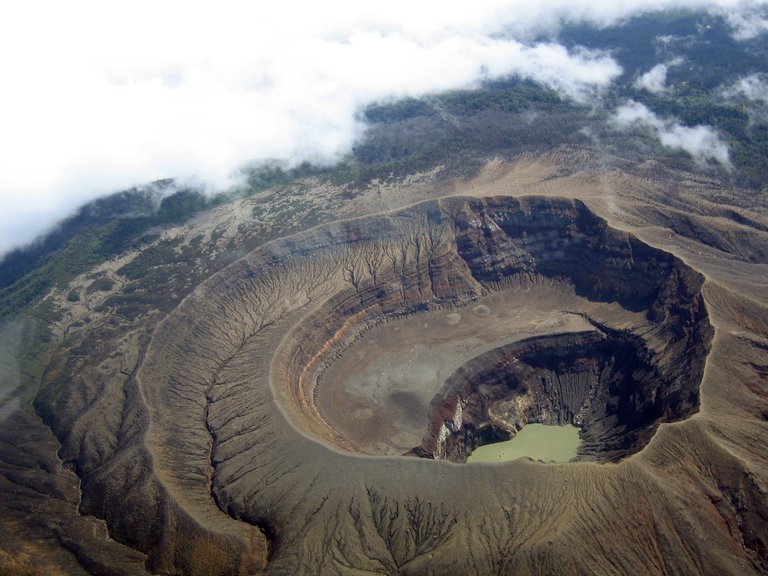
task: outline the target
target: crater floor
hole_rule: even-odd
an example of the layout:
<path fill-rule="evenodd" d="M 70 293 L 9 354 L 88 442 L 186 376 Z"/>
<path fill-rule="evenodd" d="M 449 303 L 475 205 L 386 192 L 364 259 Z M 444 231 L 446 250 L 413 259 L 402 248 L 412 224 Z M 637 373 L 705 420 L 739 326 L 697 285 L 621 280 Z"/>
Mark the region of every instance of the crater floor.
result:
<path fill-rule="evenodd" d="M 604 322 L 630 329 L 647 325 L 644 315 L 627 311 L 615 304 L 593 303 L 575 294 L 566 282 L 539 281 L 527 282 L 495 291 L 457 308 L 443 308 L 414 314 L 372 327 L 359 338 L 320 375 L 315 393 L 315 403 L 322 418 L 361 452 L 374 455 L 403 455 L 418 447 L 428 430 L 430 403 L 452 373 L 472 359 L 499 346 L 535 336 L 591 330 L 592 326 L 581 314 L 588 313 Z"/>

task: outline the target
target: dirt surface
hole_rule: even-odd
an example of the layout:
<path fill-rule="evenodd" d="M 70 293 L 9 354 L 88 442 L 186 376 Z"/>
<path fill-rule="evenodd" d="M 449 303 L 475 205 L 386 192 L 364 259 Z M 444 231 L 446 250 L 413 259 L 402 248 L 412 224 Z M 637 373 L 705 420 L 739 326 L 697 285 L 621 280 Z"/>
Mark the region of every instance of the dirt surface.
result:
<path fill-rule="evenodd" d="M 310 181 L 288 195 L 326 206 L 325 225 L 298 232 L 265 224 L 279 200 L 254 199 L 207 213 L 163 234 L 191 245 L 200 234 L 198 258 L 162 277 L 157 299 L 135 304 L 128 315 L 122 301 L 129 278 L 117 266 L 99 271 L 115 280 L 114 293 L 94 293 L 83 305 L 53 293 L 64 313 L 44 354 L 3 375 L 2 393 L 20 402 L 3 409 L 0 473 L 0 551 L 30 573 L 61 573 L 322 574 L 759 574 L 768 571 L 768 426 L 768 217 L 759 200 L 707 178 L 652 164 L 633 166 L 587 151 L 557 150 L 548 154 L 490 161 L 477 177 L 448 180 L 439 169 L 410 178 L 376 183 L 343 202 L 333 187 Z M 604 334 L 625 330 L 642 341 L 642 350 L 676 383 L 673 358 L 699 359 L 695 398 L 682 417 L 662 410 L 651 434 L 616 463 L 541 464 L 528 461 L 466 466 L 443 460 L 385 455 L 411 445 L 431 393 L 466 361 L 533 336 L 576 334 L 587 322 Z M 578 245 L 585 216 L 575 199 L 617 231 L 594 235 L 612 242 L 585 244 L 613 254 L 600 263 L 541 258 Z M 525 250 L 510 219 L 497 218 L 497 205 L 532 194 L 552 201 L 520 199 L 521 209 L 563 233 L 531 238 Z M 516 269 L 537 285 L 528 292 L 504 282 Z M 89 279 L 84 275 L 69 288 L 86 291 Z M 356 426 L 378 414 L 381 424 Z"/>

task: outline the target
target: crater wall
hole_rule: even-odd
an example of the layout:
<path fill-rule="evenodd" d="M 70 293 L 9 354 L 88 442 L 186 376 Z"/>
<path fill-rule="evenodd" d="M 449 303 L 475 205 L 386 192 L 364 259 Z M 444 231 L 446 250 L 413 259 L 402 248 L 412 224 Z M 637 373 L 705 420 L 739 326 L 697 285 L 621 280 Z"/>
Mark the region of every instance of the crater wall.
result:
<path fill-rule="evenodd" d="M 590 319 L 588 312 L 575 310 L 595 327 L 591 333 L 534 338 L 491 351 L 469 361 L 452 375 L 434 398 L 424 423 L 427 431 L 421 444 L 410 452 L 414 455 L 463 461 L 477 445 L 508 437 L 528 422 L 575 423 L 582 428 L 581 458 L 612 462 L 642 449 L 659 423 L 680 420 L 697 411 L 701 377 L 713 332 L 701 297 L 702 276 L 669 254 L 646 245 L 628 234 L 611 229 L 580 202 L 537 198 L 473 200 L 453 197 L 413 208 L 403 219 L 421 221 L 419 228 L 409 228 L 396 219 L 348 232 L 360 250 L 344 268 L 338 290 L 296 326 L 286 343 L 286 351 L 278 359 L 273 388 L 292 392 L 282 397 L 307 430 L 345 449 L 356 449 L 327 424 L 313 401 L 320 374 L 355 341 L 377 325 L 438 307 L 460 308 L 484 294 L 504 289 L 505 284 L 533 278 L 551 278 L 572 286 L 576 294 L 587 301 L 612 304 L 640 316 L 644 321 L 627 329 L 620 318 Z M 563 304 L 553 300 L 551 307 L 558 310 Z"/>

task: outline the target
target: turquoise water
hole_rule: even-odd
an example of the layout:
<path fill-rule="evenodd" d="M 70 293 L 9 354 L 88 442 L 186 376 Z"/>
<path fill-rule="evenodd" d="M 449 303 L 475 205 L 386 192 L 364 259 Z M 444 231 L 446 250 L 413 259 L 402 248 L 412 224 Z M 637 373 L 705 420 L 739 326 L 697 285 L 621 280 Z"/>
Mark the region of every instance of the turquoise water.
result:
<path fill-rule="evenodd" d="M 560 462 L 567 462 L 577 455 L 577 451 L 580 441 L 578 428 L 571 425 L 558 426 L 539 424 L 527 424 L 513 438 L 507 441 L 485 445 L 478 448 L 468 457 L 467 462 L 498 462 L 509 461 L 524 457 L 529 457 L 536 460 Z"/>

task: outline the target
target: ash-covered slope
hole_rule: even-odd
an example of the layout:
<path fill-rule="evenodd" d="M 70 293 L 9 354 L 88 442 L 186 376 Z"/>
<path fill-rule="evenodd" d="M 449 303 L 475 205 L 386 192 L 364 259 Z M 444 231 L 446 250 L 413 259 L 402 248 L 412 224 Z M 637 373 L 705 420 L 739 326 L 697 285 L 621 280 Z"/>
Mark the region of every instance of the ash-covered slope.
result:
<path fill-rule="evenodd" d="M 382 216 L 342 221 L 271 243 L 250 253 L 201 285 L 166 317 L 139 318 L 120 338 L 109 338 L 109 324 L 84 330 L 80 349 L 64 349 L 48 371 L 38 406 L 62 443 L 61 453 L 82 479 L 82 512 L 106 518 L 112 537 L 146 553 L 150 571 L 243 574 L 262 569 L 274 574 L 359 573 L 420 574 L 759 572 L 765 561 L 765 495 L 745 459 L 734 456 L 712 430 L 722 426 L 706 412 L 654 432 L 659 422 L 677 421 L 697 411 L 700 383 L 711 390 L 710 405 L 722 396 L 704 368 L 712 332 L 702 297 L 702 277 L 678 259 L 611 228 L 578 201 L 540 198 L 445 198 Z M 459 310 L 484 295 L 554 282 L 570 287 L 570 295 L 547 303 L 591 319 L 596 330 L 494 350 L 492 362 L 481 356 L 446 383 L 446 390 L 472 388 L 470 377 L 519 376 L 525 369 L 502 370 L 504 354 L 514 353 L 542 375 L 562 378 L 560 393 L 574 389 L 566 375 L 575 368 L 604 376 L 603 387 L 589 398 L 595 427 L 585 426 L 587 453 L 613 460 L 634 453 L 617 465 L 588 462 L 552 466 L 526 461 L 480 466 L 417 458 L 364 456 L 324 420 L 313 400 L 319 375 L 351 345 L 385 321 L 396 322 L 433 309 Z M 558 398 L 544 382 L 522 379 L 528 392 L 555 405 Z M 513 425 L 542 415 L 543 402 L 509 420 Z M 484 410 L 468 410 L 466 423 L 479 428 Z M 727 366 L 716 345 L 707 365 Z M 616 367 L 628 358 L 639 359 L 631 372 Z M 580 399 L 560 403 L 573 411 Z M 563 356 L 555 367 L 546 354 Z"/>

